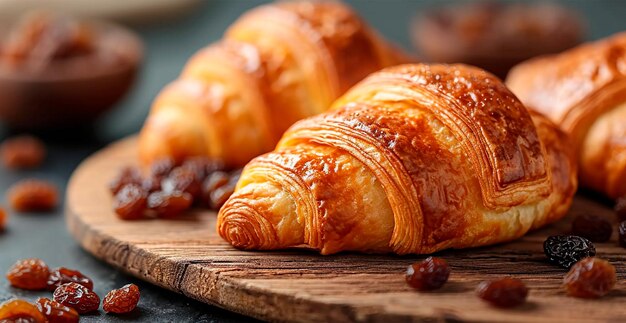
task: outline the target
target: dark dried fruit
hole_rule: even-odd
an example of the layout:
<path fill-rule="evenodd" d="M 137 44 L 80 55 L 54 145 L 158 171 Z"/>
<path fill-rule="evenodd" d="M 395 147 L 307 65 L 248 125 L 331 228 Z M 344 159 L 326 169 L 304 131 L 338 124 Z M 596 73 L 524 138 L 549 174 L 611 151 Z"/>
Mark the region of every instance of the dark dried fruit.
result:
<path fill-rule="evenodd" d="M 621 221 L 626 221 L 626 196 L 624 196 L 617 199 L 616 204 L 614 208 L 620 222 Z"/>
<path fill-rule="evenodd" d="M 622 221 L 618 226 L 618 241 L 620 246 L 624 248 L 626 248 L 626 221 Z"/>
<path fill-rule="evenodd" d="M 521 280 L 508 277 L 490 281 L 484 281 L 479 284 L 476 290 L 477 295 L 482 299 L 497 307 L 507 308 L 517 306 L 522 304 L 525 302 L 528 295 L 528 289 L 524 283 Z"/>
<path fill-rule="evenodd" d="M 157 160 L 151 164 L 150 168 L 151 170 L 150 172 L 152 177 L 158 178 L 162 178 L 168 175 L 175 166 L 175 163 L 173 159 L 169 158 L 166 158 L 168 157 Z"/>
<path fill-rule="evenodd" d="M 178 191 L 185 192 L 191 195 L 194 199 L 198 198 L 201 194 L 202 188 L 200 182 L 196 180 L 195 174 L 190 170 L 186 168 L 180 167 L 175 167 L 170 173 L 161 183 L 161 187 L 163 191 L 168 192 L 173 192 Z"/>
<path fill-rule="evenodd" d="M 590 257 L 582 260 L 574 265 L 564 278 L 564 284 L 567 294 L 570 296 L 581 298 L 598 298 L 607 294 L 614 286 L 616 282 L 616 272 L 615 267 L 608 262 L 598 258 Z"/>
<path fill-rule="evenodd" d="M 150 177 L 143 180 L 141 185 L 144 190 L 149 193 L 150 193 L 161 190 L 161 180 L 157 178 L 151 177 Z"/>
<path fill-rule="evenodd" d="M 68 283 L 60 286 L 54 291 L 53 296 L 55 301 L 63 305 L 68 306 L 76 310 L 80 314 L 88 313 L 99 309 L 100 299 L 96 293 L 77 283 Z"/>
<path fill-rule="evenodd" d="M 116 195 L 114 201 L 114 209 L 120 219 L 129 220 L 134 220 L 144 218 L 144 213 L 147 207 L 147 194 L 140 185 L 132 184 L 128 184 L 121 189 Z"/>
<path fill-rule="evenodd" d="M 593 242 L 605 242 L 609 240 L 613 230 L 610 222 L 603 218 L 595 215 L 587 214 L 580 215 L 575 218 L 572 224 L 572 234 L 586 238 Z"/>
<path fill-rule="evenodd" d="M 210 207 L 215 210 L 219 210 L 226 202 L 233 193 L 234 193 L 235 185 L 229 183 L 229 184 L 222 186 L 218 188 L 210 194 Z"/>
<path fill-rule="evenodd" d="M 47 322 L 46 318 L 42 312 L 34 305 L 26 301 L 18 299 L 12 299 L 0 304 L 0 322 L 18 322 L 22 323 L 24 322 L 43 323 Z"/>
<path fill-rule="evenodd" d="M 215 171 L 208 176 L 205 180 L 202 187 L 202 193 L 203 199 L 206 203 L 206 205 L 211 206 L 211 194 L 218 188 L 228 184 L 230 180 L 230 177 L 228 173 L 221 171 Z"/>
<path fill-rule="evenodd" d="M 29 290 L 42 290 L 46 288 L 49 275 L 50 274 L 48 266 L 41 260 L 36 258 L 18 260 L 9 270 L 6 276 L 8 280 L 13 287 Z"/>
<path fill-rule="evenodd" d="M 125 186 L 131 184 L 142 185 L 143 181 L 143 178 L 140 171 L 137 167 L 124 167 L 118 174 L 109 184 L 109 188 L 112 194 L 115 195 Z"/>
<path fill-rule="evenodd" d="M 16 169 L 27 169 L 39 167 L 45 158 L 46 152 L 45 144 L 35 137 L 26 135 L 24 136 L 19 136 L 7 139 L 0 145 L 0 153 L 3 163 L 7 168 Z"/>
<path fill-rule="evenodd" d="M 0 208 L 0 232 L 5 230 L 7 223 L 7 214 L 3 208 Z"/>
<path fill-rule="evenodd" d="M 193 201 L 192 196 L 187 193 L 175 191 L 176 192 L 170 192 L 158 191 L 150 194 L 148 197 L 148 208 L 155 211 L 156 215 L 163 218 L 172 218 L 178 216 L 186 210 L 189 209 Z"/>
<path fill-rule="evenodd" d="M 407 268 L 406 277 L 406 281 L 408 285 L 420 291 L 427 291 L 441 288 L 447 281 L 451 271 L 446 261 L 443 259 L 435 257 L 429 257 L 421 262 L 412 264 Z"/>
<path fill-rule="evenodd" d="M 28 179 L 30 180 L 24 180 L 13 185 L 8 192 L 8 199 L 13 209 L 22 212 L 43 212 L 52 210 L 57 206 L 58 200 L 58 191 L 55 185 L 45 181 Z"/>
<path fill-rule="evenodd" d="M 224 165 L 220 160 L 214 159 L 207 157 L 191 157 L 183 162 L 182 167 L 191 170 L 195 175 L 197 181 L 202 182 L 207 176 L 216 171 L 220 171 L 224 169 Z"/>
<path fill-rule="evenodd" d="M 59 303 L 48 298 L 39 298 L 36 303 L 37 308 L 44 314 L 47 319 L 49 323 L 74 323 L 79 322 L 80 317 L 77 311 L 72 308 L 63 305 Z"/>
<path fill-rule="evenodd" d="M 577 262 L 583 258 L 595 256 L 596 252 L 595 248 L 591 241 L 582 237 L 571 235 L 558 235 L 548 237 L 544 244 L 544 251 L 550 262 L 568 269 Z"/>
<path fill-rule="evenodd" d="M 140 294 L 139 288 L 133 284 L 127 284 L 121 288 L 110 291 L 106 296 L 103 302 L 103 310 L 108 313 L 112 313 L 121 314 L 128 313 L 134 310 L 139 302 Z"/>
<path fill-rule="evenodd" d="M 51 272 L 48 279 L 47 284 L 47 290 L 54 291 L 58 287 L 63 284 L 72 282 L 80 284 L 93 291 L 93 281 L 88 277 L 83 274 L 79 271 L 66 268 L 60 267 Z"/>

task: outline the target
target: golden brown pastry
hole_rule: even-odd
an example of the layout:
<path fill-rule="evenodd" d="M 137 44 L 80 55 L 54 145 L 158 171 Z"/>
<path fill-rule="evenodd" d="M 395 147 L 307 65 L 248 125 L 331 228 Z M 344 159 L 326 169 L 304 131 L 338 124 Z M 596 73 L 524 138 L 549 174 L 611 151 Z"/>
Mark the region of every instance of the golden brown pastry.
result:
<path fill-rule="evenodd" d="M 542 57 L 525 62 L 514 68 L 507 79 L 507 84 L 525 105 L 544 114 L 561 127 L 566 133 L 570 134 L 577 151 L 579 170 L 581 185 L 603 192 L 610 197 L 615 198 L 626 194 L 626 32 L 599 41 L 583 45 L 557 55 Z"/>
<path fill-rule="evenodd" d="M 348 7 L 340 3 L 300 1 L 276 3 L 259 7 L 245 14 L 228 29 L 222 41 L 205 48 L 191 58 L 179 78 L 166 87 L 156 99 L 140 136 L 139 148 L 142 161 L 148 163 L 166 156 L 180 161 L 186 157 L 199 155 L 221 158 L 231 167 L 242 166 L 252 158 L 273 149 L 283 132 L 296 121 L 325 111 L 335 99 L 368 74 L 384 67 L 396 64 L 406 59 L 399 51 L 388 44 L 372 30 Z"/>
<path fill-rule="evenodd" d="M 332 111 L 296 123 L 285 134 L 274 151 L 254 159 L 245 167 L 235 192 L 218 213 L 219 235 L 239 249 L 275 249 L 299 246 L 319 250 L 323 255 L 346 251 L 406 254 L 425 254 L 448 248 L 462 248 L 486 245 L 518 238 L 528 231 L 561 218 L 569 208 L 576 186 L 575 164 L 565 135 L 547 119 L 536 113 L 531 114 L 495 76 L 476 68 L 462 65 L 418 65 L 395 66 L 371 75 L 334 103 Z"/>

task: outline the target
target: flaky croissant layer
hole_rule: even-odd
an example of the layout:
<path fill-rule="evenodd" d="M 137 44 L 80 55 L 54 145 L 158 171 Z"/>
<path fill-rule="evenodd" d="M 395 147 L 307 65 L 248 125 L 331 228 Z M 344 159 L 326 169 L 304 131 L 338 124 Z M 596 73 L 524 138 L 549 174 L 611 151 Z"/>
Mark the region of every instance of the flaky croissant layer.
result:
<path fill-rule="evenodd" d="M 569 208 L 577 184 L 575 166 L 566 136 L 544 117 L 535 113 L 530 114 L 497 78 L 481 70 L 463 65 L 417 65 L 394 66 L 371 75 L 335 102 L 331 111 L 296 123 L 286 132 L 273 152 L 255 158 L 245 168 L 235 192 L 218 214 L 218 233 L 237 248 L 266 250 L 305 246 L 327 255 L 345 250 L 374 253 L 425 254 L 448 248 L 474 247 L 514 239 L 533 229 L 561 218 Z"/>
<path fill-rule="evenodd" d="M 386 66 L 397 64 L 406 60 L 402 53 L 388 44 L 365 24 L 350 8 L 338 2 L 324 1 L 291 1 L 260 6 L 245 14 L 228 29 L 221 41 L 201 50 L 191 58 L 179 78 L 163 89 L 154 102 L 139 138 L 139 157 L 146 164 L 164 157 L 170 157 L 178 161 L 190 156 L 208 156 L 223 159 L 228 166 L 240 167 L 254 157 L 273 149 L 285 130 L 296 121 L 325 111 L 335 99 L 368 74 Z"/>
<path fill-rule="evenodd" d="M 507 79 L 507 84 L 511 89 L 528 107 L 546 115 L 570 135 L 576 148 L 580 175 L 581 185 L 604 193 L 608 196 L 614 198 L 626 195 L 626 31 L 599 41 L 588 43 L 560 54 L 533 59 L 516 66 L 510 73 Z"/>

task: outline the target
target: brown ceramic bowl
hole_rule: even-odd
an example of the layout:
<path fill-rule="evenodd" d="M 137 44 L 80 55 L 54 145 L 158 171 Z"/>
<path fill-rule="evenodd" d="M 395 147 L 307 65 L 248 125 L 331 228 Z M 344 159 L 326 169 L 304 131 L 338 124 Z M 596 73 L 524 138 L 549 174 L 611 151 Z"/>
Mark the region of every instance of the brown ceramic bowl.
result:
<path fill-rule="evenodd" d="M 560 52 L 579 44 L 584 38 L 585 23 L 578 14 L 565 7 L 551 3 L 504 3 L 487 1 L 462 3 L 428 10 L 418 14 L 411 27 L 412 38 L 415 46 L 426 61 L 452 63 L 463 63 L 478 66 L 504 78 L 512 66 L 533 56 Z"/>
<path fill-rule="evenodd" d="M 105 111 L 114 105 L 126 94 L 133 84 L 143 58 L 143 47 L 139 37 L 129 30 L 115 24 L 102 22 L 88 22 L 98 37 L 95 53 L 84 57 L 78 57 L 49 63 L 45 68 L 32 72 L 15 69 L 0 68 L 0 121 L 13 128 L 29 130 L 84 126 L 92 122 Z M 97 59 L 108 59 L 110 63 L 104 64 Z"/>

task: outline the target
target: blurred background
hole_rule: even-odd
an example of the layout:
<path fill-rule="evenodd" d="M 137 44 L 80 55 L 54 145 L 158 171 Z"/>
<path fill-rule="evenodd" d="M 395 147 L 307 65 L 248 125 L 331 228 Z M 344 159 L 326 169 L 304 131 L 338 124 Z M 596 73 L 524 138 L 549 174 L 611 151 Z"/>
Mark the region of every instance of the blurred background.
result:
<path fill-rule="evenodd" d="M 132 90 L 94 125 L 96 138 L 105 143 L 137 132 L 146 116 L 153 99 L 164 86 L 178 75 L 188 58 L 199 49 L 219 39 L 224 31 L 242 12 L 267 1 L 257 0 L 151 0 L 129 1 L 112 0 L 99 2 L 76 0 L 0 0 L 0 18 L 5 26 L 21 14 L 34 8 L 44 8 L 56 10 L 66 14 L 118 21 L 137 32 L 144 43 L 144 61 Z M 417 15 L 437 7 L 455 4 L 467 5 L 471 1 L 403 0 L 347 0 L 362 16 L 369 23 L 385 36 L 411 52 L 415 52 L 412 39 L 411 25 Z M 619 0 L 562 0 L 548 2 L 560 4 L 572 9 L 580 15 L 584 28 L 583 39 L 589 40 L 603 37 L 626 29 L 626 2 Z M 0 136 L 6 135 L 7 125 L 1 125 Z M 528 4 L 532 1 L 517 1 Z M 542 16 L 531 18 L 541 20 Z M 515 1 L 502 1 L 509 4 Z"/>

